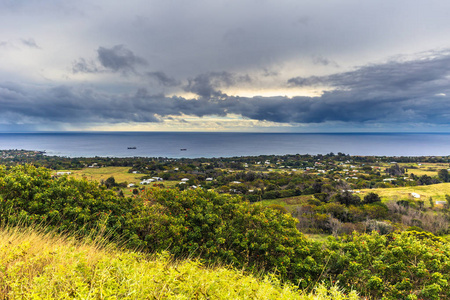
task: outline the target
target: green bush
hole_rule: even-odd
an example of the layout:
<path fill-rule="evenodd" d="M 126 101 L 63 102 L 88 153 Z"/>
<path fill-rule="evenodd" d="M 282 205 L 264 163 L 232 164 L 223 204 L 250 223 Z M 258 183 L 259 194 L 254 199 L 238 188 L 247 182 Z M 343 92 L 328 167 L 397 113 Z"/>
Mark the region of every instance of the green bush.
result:
<path fill-rule="evenodd" d="M 329 259 L 327 271 L 324 275 L 338 281 L 342 287 L 356 290 L 363 296 L 367 296 L 377 299 L 448 299 L 450 295 L 450 246 L 430 233 L 409 231 L 411 232 L 395 233 L 387 235 L 380 235 L 375 232 L 371 234 L 354 234 L 342 240 L 330 239 L 327 245 L 329 252 Z"/>
<path fill-rule="evenodd" d="M 320 274 L 320 265 L 313 257 L 319 253 L 314 249 L 317 245 L 309 242 L 296 228 L 296 220 L 290 216 L 279 211 L 242 201 L 240 197 L 207 192 L 199 189 L 182 191 L 153 188 L 141 192 L 140 197 L 120 198 L 113 192 L 86 180 L 77 180 L 65 176 L 52 178 L 49 170 L 26 165 L 8 169 L 0 168 L 0 220 L 11 225 L 42 223 L 51 229 L 88 234 L 101 230 L 109 231 L 113 240 L 123 239 L 128 246 L 148 251 L 170 250 L 177 257 L 196 256 L 210 263 L 224 262 L 255 271 L 265 270 L 279 274 L 282 278 L 300 282 L 303 287 L 309 284 Z"/>
<path fill-rule="evenodd" d="M 296 220 L 289 215 L 260 205 L 243 202 L 237 197 L 200 190 L 188 190 L 181 192 L 174 190 L 151 189 L 147 191 L 148 195 L 145 201 L 147 210 L 138 226 L 137 234 L 147 242 L 146 246 L 151 250 L 168 249 L 177 256 L 192 255 L 201 257 L 209 262 L 224 262 L 255 271 L 260 270 L 275 272 L 283 278 L 298 282 L 303 286 L 310 284 L 318 275 L 321 269 L 314 256 L 318 254 L 317 249 L 318 245 L 310 242 L 295 228 Z"/>

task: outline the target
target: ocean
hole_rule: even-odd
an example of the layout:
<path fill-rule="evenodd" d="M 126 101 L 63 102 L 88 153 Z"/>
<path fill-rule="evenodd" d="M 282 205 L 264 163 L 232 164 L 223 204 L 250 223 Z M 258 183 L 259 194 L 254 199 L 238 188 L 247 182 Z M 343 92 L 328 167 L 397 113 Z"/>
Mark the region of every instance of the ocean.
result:
<path fill-rule="evenodd" d="M 46 155 L 51 155 L 71 157 L 131 157 L 135 156 L 144 157 L 199 158 L 269 155 L 300 154 L 323 154 L 340 152 L 352 155 L 385 156 L 445 156 L 450 155 L 450 133 L 444 133 L 240 133 L 218 132 L 51 132 L 39 133 L 0 133 L 0 150 L 18 149 L 46 151 Z M 134 146 L 137 149 L 127 149 Z"/>

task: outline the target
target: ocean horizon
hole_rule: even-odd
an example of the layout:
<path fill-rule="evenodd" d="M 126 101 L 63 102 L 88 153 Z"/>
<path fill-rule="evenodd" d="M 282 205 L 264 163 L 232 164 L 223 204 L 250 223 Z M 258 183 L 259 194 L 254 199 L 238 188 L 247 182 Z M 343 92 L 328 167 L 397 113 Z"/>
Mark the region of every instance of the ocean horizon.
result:
<path fill-rule="evenodd" d="M 343 153 L 353 155 L 382 156 L 445 156 L 450 155 L 450 133 L 383 133 L 288 133 L 212 132 L 106 132 L 43 132 L 21 133 L 0 133 L 0 150 L 19 149 L 45 151 L 47 155 L 51 155 L 71 157 L 135 157 L 204 158 L 268 155 L 304 154 L 312 154 Z"/>

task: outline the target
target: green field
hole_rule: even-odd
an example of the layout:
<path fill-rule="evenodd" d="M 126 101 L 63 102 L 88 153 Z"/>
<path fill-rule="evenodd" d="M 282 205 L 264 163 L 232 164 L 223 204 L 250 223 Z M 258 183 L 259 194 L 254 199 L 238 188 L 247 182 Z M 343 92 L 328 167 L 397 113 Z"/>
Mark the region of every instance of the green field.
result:
<path fill-rule="evenodd" d="M 438 175 L 438 171 L 442 169 L 446 169 L 449 168 L 449 165 L 444 163 L 419 163 L 421 164 L 413 163 L 401 163 L 400 166 L 408 169 L 408 175 L 412 173 L 417 176 L 421 176 L 425 175 L 433 177 Z M 416 167 L 414 168 L 407 168 L 411 166 Z"/>
<path fill-rule="evenodd" d="M 361 197 L 370 192 L 377 193 L 384 201 L 393 200 L 399 200 L 412 199 L 411 193 L 416 193 L 420 195 L 420 200 L 427 202 L 424 204 L 428 205 L 427 200 L 431 197 L 436 201 L 445 201 L 445 196 L 446 194 L 450 195 L 450 183 L 441 183 L 439 184 L 420 186 L 405 187 L 389 188 L 365 189 L 361 190 Z"/>
<path fill-rule="evenodd" d="M 143 174 L 128 173 L 129 167 L 104 167 L 102 168 L 84 168 L 80 170 L 69 170 L 72 176 L 79 179 L 84 177 L 88 180 L 100 182 L 112 176 L 114 177 L 117 183 L 124 182 L 138 184 Z"/>
<path fill-rule="evenodd" d="M 72 176 L 78 179 L 85 178 L 90 181 L 94 181 L 101 182 L 112 176 L 113 176 L 117 184 L 118 183 L 127 182 L 128 184 L 132 183 L 139 186 L 141 179 L 146 174 L 138 173 L 128 173 L 129 167 L 103 167 L 101 168 L 84 168 L 80 170 L 61 170 L 71 172 L 70 176 Z M 178 181 L 164 181 L 162 182 L 157 182 L 163 184 L 167 187 L 172 187 L 178 183 Z"/>

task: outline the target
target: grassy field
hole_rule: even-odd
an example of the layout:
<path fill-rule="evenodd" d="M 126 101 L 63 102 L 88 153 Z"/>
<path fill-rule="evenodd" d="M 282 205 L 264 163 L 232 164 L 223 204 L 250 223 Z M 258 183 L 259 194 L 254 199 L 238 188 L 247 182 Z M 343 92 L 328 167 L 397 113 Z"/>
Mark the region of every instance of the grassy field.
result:
<path fill-rule="evenodd" d="M 134 173 L 128 173 L 129 167 L 104 167 L 102 168 L 86 168 L 79 170 L 62 170 L 71 172 L 70 176 L 74 176 L 76 178 L 81 178 L 85 177 L 87 180 L 100 182 L 112 176 L 115 178 L 116 183 L 127 182 L 128 184 L 132 183 L 139 186 L 141 179 L 146 174 Z M 163 183 L 167 187 L 171 187 L 179 183 L 178 181 L 164 181 L 158 183 Z"/>
<path fill-rule="evenodd" d="M 421 164 L 413 163 L 401 163 L 400 166 L 408 169 L 408 174 L 414 173 L 417 176 L 427 175 L 430 176 L 437 176 L 439 170 L 444 169 L 448 169 L 449 165 L 445 163 L 419 163 Z M 414 168 L 407 168 L 411 166 L 416 167 Z"/>
<path fill-rule="evenodd" d="M 99 182 L 108 178 L 112 176 L 114 177 L 117 183 L 122 182 L 133 183 L 138 184 L 143 174 L 128 173 L 129 167 L 105 167 L 101 168 L 86 168 L 79 170 L 67 170 L 73 173 L 70 175 L 79 178 L 86 177 L 86 179 Z"/>
<path fill-rule="evenodd" d="M 450 195 L 450 183 L 441 183 L 439 184 L 430 185 L 424 186 L 404 187 L 390 188 L 366 189 L 361 190 L 361 196 L 363 197 L 366 193 L 373 192 L 378 194 L 384 200 L 393 200 L 412 199 L 411 193 L 417 193 L 422 197 L 419 199 L 425 201 L 425 205 L 429 205 L 428 201 L 429 197 L 432 197 L 434 201 L 445 201 L 445 196 L 446 194 Z"/>
<path fill-rule="evenodd" d="M 310 199 L 314 197 L 311 195 L 300 195 L 302 196 L 297 196 L 285 198 L 272 199 L 268 200 L 263 200 L 259 202 L 263 205 L 267 206 L 272 205 L 280 205 L 284 207 L 287 211 L 291 212 L 299 205 L 306 203 L 308 199 Z"/>
<path fill-rule="evenodd" d="M 335 286 L 329 290 L 320 285 L 313 294 L 304 294 L 293 286 L 283 285 L 275 278 L 268 276 L 254 276 L 246 274 L 242 271 L 222 266 L 209 267 L 202 265 L 199 261 L 190 259 L 175 261 L 167 254 L 151 255 L 121 250 L 98 239 L 97 242 L 83 242 L 78 239 L 50 234 L 41 234 L 32 229 L 0 228 L 0 299 L 306 299 L 343 299 L 358 299 L 356 293 L 342 294 Z"/>

